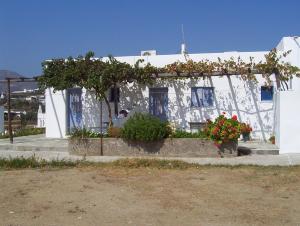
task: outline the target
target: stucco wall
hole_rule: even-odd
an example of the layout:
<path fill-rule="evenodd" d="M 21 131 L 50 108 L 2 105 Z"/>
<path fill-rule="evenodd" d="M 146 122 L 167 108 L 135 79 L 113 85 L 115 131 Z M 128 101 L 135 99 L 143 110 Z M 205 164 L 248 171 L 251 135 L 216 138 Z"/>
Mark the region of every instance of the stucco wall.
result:
<path fill-rule="evenodd" d="M 278 97 L 276 110 L 277 124 L 274 126 L 276 127 L 275 134 L 276 144 L 280 150 L 280 154 L 287 153 L 300 153 L 300 129 L 299 131 L 300 125 L 299 115 L 300 109 L 300 104 L 299 100 L 300 96 L 300 78 L 295 78 L 291 81 L 289 81 L 289 89 L 278 92 L 277 97 Z M 285 60 L 295 66 L 300 67 L 300 37 L 284 37 L 280 42 L 277 47 L 277 49 L 284 52 L 287 51 L 292 50 Z"/>
<path fill-rule="evenodd" d="M 258 84 L 242 81 L 239 76 L 225 77 L 214 77 L 210 79 L 202 80 L 189 80 L 191 79 L 172 81 L 158 81 L 151 87 L 168 87 L 168 107 L 168 120 L 174 122 L 178 128 L 189 130 L 190 127 L 189 122 L 204 122 L 208 119 L 213 119 L 224 111 L 230 116 L 236 114 L 240 120 L 251 124 L 253 128 L 253 137 L 266 140 L 274 133 L 274 106 L 273 102 L 260 102 L 260 86 L 264 85 L 264 81 L 258 76 L 259 80 Z M 47 137 L 64 137 L 66 133 L 66 108 L 65 104 L 66 100 L 65 92 L 58 92 L 54 93 L 48 90 L 46 94 L 46 133 Z M 119 110 L 124 109 L 130 109 L 129 117 L 136 112 L 149 112 L 149 87 L 132 83 L 125 86 L 120 87 L 121 94 L 119 106 Z M 88 128 L 99 130 L 100 124 L 100 105 L 91 92 L 83 90 L 82 94 L 83 108 L 83 125 Z M 196 86 L 215 87 L 215 99 L 213 107 L 203 108 L 197 108 L 191 107 L 191 87 Z M 219 56 L 223 56 L 226 60 L 232 56 L 236 57 L 240 56 L 246 60 L 251 56 L 255 56 L 257 61 L 261 60 L 266 52 L 258 52 L 242 53 L 230 52 L 232 53 L 208 54 L 192 54 L 191 57 L 195 60 L 199 60 L 208 58 L 215 59 Z M 150 63 L 157 66 L 176 61 L 184 56 L 178 55 L 165 55 L 153 57 Z M 108 122 L 108 113 L 105 102 L 103 105 L 103 122 Z M 138 60 L 135 57 L 120 57 L 119 60 L 125 61 Z M 112 113 L 114 110 L 113 103 L 111 103 Z"/>
<path fill-rule="evenodd" d="M 300 153 L 300 126 L 299 117 L 300 107 L 299 100 L 300 92 L 292 91 L 279 92 L 280 98 L 280 109 L 279 113 L 280 123 L 280 133 L 277 134 L 276 139 L 277 144 L 280 149 L 280 154 L 285 153 Z"/>
<path fill-rule="evenodd" d="M 231 76 L 230 78 L 226 77 L 216 77 L 206 80 L 189 80 L 191 79 L 172 81 L 157 81 L 155 85 L 150 87 L 168 87 L 168 120 L 174 123 L 177 128 L 188 130 L 190 129 L 190 122 L 204 122 L 208 119 L 213 119 L 225 111 L 228 116 L 237 115 L 240 120 L 251 124 L 253 128 L 252 137 L 267 140 L 274 132 L 274 102 L 264 102 L 260 101 L 260 86 L 264 84 L 263 80 L 256 84 L 239 80 L 239 76 Z M 122 86 L 120 90 L 121 92 L 120 97 L 119 110 L 124 109 L 129 109 L 130 113 L 128 117 L 136 112 L 149 112 L 149 87 L 133 83 L 126 86 Z M 84 102 L 83 117 L 85 126 L 91 128 L 99 127 L 99 122 L 100 110 L 99 104 L 89 92 L 84 92 Z M 191 87 L 196 86 L 215 87 L 214 107 L 191 107 Z M 105 103 L 103 105 L 104 109 L 103 122 L 108 121 L 108 116 Z M 111 104 L 112 108 L 113 111 L 113 104 Z"/>
<path fill-rule="evenodd" d="M 59 91 L 55 92 L 54 93 L 52 89 L 47 89 L 45 93 L 46 109 L 46 117 L 45 121 L 46 129 L 46 137 L 53 138 L 62 138 L 66 136 L 66 92 L 64 91 Z"/>
<path fill-rule="evenodd" d="M 189 79 L 177 81 L 156 81 L 155 85 L 150 87 L 168 87 L 168 103 L 169 101 L 168 119 L 176 124 L 178 128 L 189 130 L 190 127 L 189 122 L 204 122 L 208 119 L 212 119 L 216 117 L 224 111 L 230 116 L 234 114 L 238 116 L 239 120 L 250 123 L 254 129 L 252 137 L 267 140 L 274 131 L 274 106 L 273 102 L 260 102 L 260 86 L 264 85 L 264 81 L 258 76 L 259 80 L 258 84 L 242 81 L 239 76 L 232 76 L 229 78 L 225 76 L 223 77 L 213 77 L 212 79 L 200 80 L 191 80 Z M 121 96 L 118 110 L 125 109 L 131 110 L 129 116 L 137 112 L 149 112 L 149 87 L 139 85 L 132 83 L 121 87 Z M 215 87 L 215 102 L 213 107 L 205 108 L 195 108 L 191 107 L 191 87 L 198 86 Z M 83 108 L 83 120 L 85 125 L 90 128 L 96 128 L 100 125 L 99 121 L 100 109 L 99 103 L 95 99 L 89 92 L 83 92 L 83 97 L 84 101 Z M 218 60 L 219 57 L 224 60 L 232 57 L 236 59 L 239 57 L 245 61 L 249 60 L 250 56 L 254 57 L 256 62 L 263 60 L 264 56 L 267 52 L 264 51 L 260 52 L 233 52 L 200 54 L 190 54 L 188 58 L 198 61 L 206 59 L 213 60 Z M 177 61 L 186 61 L 185 57 L 179 53 L 172 55 L 163 55 L 140 57 L 141 56 L 116 57 L 117 60 L 133 64 L 139 59 L 144 59 L 146 63 L 150 63 L 158 67 Z M 103 103 L 103 121 L 107 123 L 108 119 L 106 105 Z M 114 113 L 113 106 L 111 103 L 112 110 Z"/>

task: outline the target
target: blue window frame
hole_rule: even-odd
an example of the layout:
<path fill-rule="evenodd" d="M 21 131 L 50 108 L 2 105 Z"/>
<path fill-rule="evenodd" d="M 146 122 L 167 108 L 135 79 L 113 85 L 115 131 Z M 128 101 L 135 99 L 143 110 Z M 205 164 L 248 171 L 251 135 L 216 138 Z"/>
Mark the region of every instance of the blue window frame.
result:
<path fill-rule="evenodd" d="M 167 120 L 168 104 L 168 88 L 150 88 L 149 91 L 149 108 L 150 114 L 151 114 L 161 119 L 162 120 Z"/>
<path fill-rule="evenodd" d="M 191 106 L 194 107 L 209 107 L 213 106 L 214 96 L 214 92 L 213 87 L 192 87 L 191 90 Z"/>
<path fill-rule="evenodd" d="M 272 101 L 273 99 L 273 90 L 274 90 L 273 86 L 261 86 L 261 101 Z"/>
<path fill-rule="evenodd" d="M 118 103 L 119 101 L 120 103 L 120 88 L 117 87 L 116 90 L 117 97 L 115 94 L 115 90 L 114 88 L 110 88 L 109 99 L 110 102 L 114 102 L 116 98 Z"/>

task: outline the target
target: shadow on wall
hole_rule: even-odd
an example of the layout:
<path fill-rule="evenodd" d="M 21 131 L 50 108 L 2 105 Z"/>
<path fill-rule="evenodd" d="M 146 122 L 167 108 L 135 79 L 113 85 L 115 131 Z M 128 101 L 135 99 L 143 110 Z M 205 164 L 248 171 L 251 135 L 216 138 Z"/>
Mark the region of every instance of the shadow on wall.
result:
<path fill-rule="evenodd" d="M 119 111 L 124 109 L 129 111 L 129 115 L 126 117 L 128 118 L 134 114 L 136 112 L 149 112 L 149 100 L 148 91 L 149 89 L 144 85 L 140 85 L 135 82 L 129 83 L 131 84 L 121 86 L 120 91 L 120 96 L 121 94 L 119 106 Z"/>
<path fill-rule="evenodd" d="M 266 133 L 271 134 L 274 132 L 274 120 L 272 124 L 272 120 L 274 119 L 274 115 L 270 115 L 272 114 L 270 113 L 275 114 L 274 109 L 275 103 L 273 99 L 272 109 L 260 110 L 260 109 L 258 105 L 259 101 L 258 96 L 255 94 L 259 92 L 258 91 L 257 89 L 260 87 L 255 86 L 255 84 L 251 81 L 247 81 L 248 89 L 250 92 L 253 102 L 255 109 L 256 116 L 258 124 L 259 125 L 255 125 L 255 129 L 254 132 L 260 132 L 264 141 L 267 141 Z M 262 118 L 262 114 L 264 114 L 264 115 Z M 273 127 L 272 125 L 273 123 Z"/>
<path fill-rule="evenodd" d="M 130 113 L 127 118 L 134 114 L 136 112 L 140 112 L 149 113 L 149 88 L 157 88 L 168 87 L 168 97 L 172 99 L 168 99 L 168 110 L 167 115 L 169 120 L 175 122 L 176 126 L 184 129 L 187 125 L 186 115 L 189 110 L 189 106 L 187 106 L 185 102 L 190 101 L 185 97 L 184 92 L 186 88 L 186 82 L 181 80 L 172 81 L 168 80 L 156 80 L 155 84 L 148 87 L 144 85 L 140 85 L 136 83 L 132 83 L 127 86 L 122 86 L 121 91 L 121 96 L 120 109 L 128 109 Z"/>
<path fill-rule="evenodd" d="M 98 130 L 100 127 L 100 103 L 96 98 L 96 94 L 95 96 L 94 92 L 86 90 L 88 91 L 84 92 L 83 101 L 84 102 L 83 107 L 83 126 L 88 128 L 89 129 L 94 130 Z M 106 109 L 103 109 L 103 111 L 104 113 Z M 105 105 L 103 102 L 103 106 Z M 106 121 L 107 119 L 103 120 Z"/>
<path fill-rule="evenodd" d="M 241 122 L 250 123 L 253 128 L 253 137 L 261 137 L 265 142 L 267 139 L 267 135 L 273 134 L 274 128 L 274 103 L 266 103 L 266 105 L 260 101 L 258 96 L 260 87 L 252 82 L 247 81 L 243 81 L 238 83 L 234 86 L 231 79 L 227 77 L 229 88 L 229 93 L 227 89 L 227 95 L 221 91 L 216 91 L 216 100 L 221 111 L 227 112 L 230 115 L 236 114 Z M 243 95 L 239 95 L 239 90 L 245 92 Z"/>
<path fill-rule="evenodd" d="M 119 111 L 123 109 L 129 110 L 128 118 L 136 112 L 140 112 L 149 113 L 149 88 L 157 88 L 168 87 L 168 119 L 173 122 L 177 128 L 186 129 L 190 128 L 189 122 L 204 122 L 208 119 L 213 119 L 219 115 L 224 111 L 231 115 L 236 114 L 241 121 L 250 123 L 253 128 L 253 137 L 260 137 L 264 140 L 267 140 L 267 135 L 273 134 L 274 128 L 274 103 L 269 103 L 265 104 L 260 101 L 258 96 L 260 86 L 250 82 L 243 81 L 237 82 L 232 80 L 241 79 L 238 76 L 234 77 L 222 77 L 223 81 L 228 83 L 220 86 L 219 82 L 215 85 L 212 78 L 199 82 L 199 80 L 157 80 L 153 86 L 140 85 L 134 82 L 120 87 L 121 95 L 119 106 Z M 202 108 L 200 107 L 191 107 L 191 87 L 198 86 L 217 87 L 214 91 L 214 106 Z M 88 109 L 88 114 L 85 114 L 84 125 L 88 125 L 89 128 L 94 127 L 99 127 L 100 108 L 99 103 L 96 99 L 90 92 L 86 92 L 85 97 L 85 104 L 84 108 Z M 108 120 L 106 104 L 103 104 L 104 121 Z M 112 103 L 112 112 L 114 112 Z"/>
<path fill-rule="evenodd" d="M 273 100 L 273 103 L 266 103 L 266 105 L 260 101 L 258 95 L 260 86 L 246 81 L 239 82 L 234 85 L 230 77 L 227 77 L 228 85 L 228 89 L 222 90 L 220 86 L 214 91 L 214 107 L 206 108 L 200 108 L 200 119 L 194 111 L 193 117 L 197 120 L 199 119 L 201 121 L 208 119 L 212 119 L 217 116 L 223 112 L 227 112 L 230 116 L 236 114 L 240 121 L 250 123 L 253 128 L 253 136 L 257 138 L 260 137 L 265 141 L 267 140 L 267 135 L 274 133 L 274 109 L 275 105 Z M 210 87 L 216 87 L 214 84 L 212 78 L 208 79 Z M 241 91 L 246 93 L 240 94 Z"/>

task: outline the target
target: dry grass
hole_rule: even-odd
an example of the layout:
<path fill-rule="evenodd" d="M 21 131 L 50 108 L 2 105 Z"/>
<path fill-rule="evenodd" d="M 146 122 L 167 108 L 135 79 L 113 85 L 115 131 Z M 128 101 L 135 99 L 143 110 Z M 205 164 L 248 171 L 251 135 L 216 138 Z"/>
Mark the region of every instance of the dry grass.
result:
<path fill-rule="evenodd" d="M 300 167 L 273 167 L 239 166 L 232 167 L 218 166 L 201 166 L 175 161 L 164 161 L 136 159 L 125 159 L 113 163 L 101 164 L 84 163 L 79 162 L 75 165 L 67 165 L 68 169 L 61 163 L 32 169 L 4 170 L 0 171 L 0 213 L 1 225 L 18 225 L 22 226 L 41 225 L 174 225 L 297 225 L 300 221 L 300 211 L 299 207 L 300 199 Z"/>

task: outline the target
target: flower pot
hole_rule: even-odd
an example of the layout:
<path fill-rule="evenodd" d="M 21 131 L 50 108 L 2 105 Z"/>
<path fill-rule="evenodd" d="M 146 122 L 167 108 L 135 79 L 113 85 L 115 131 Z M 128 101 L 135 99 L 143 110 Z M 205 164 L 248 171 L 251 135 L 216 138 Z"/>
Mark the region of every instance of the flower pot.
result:
<path fill-rule="evenodd" d="M 250 140 L 250 133 L 243 133 L 242 135 L 244 143 L 245 142 Z"/>
<path fill-rule="evenodd" d="M 238 146 L 238 142 L 237 140 L 235 141 L 230 141 L 222 143 L 219 147 L 219 153 L 221 157 L 225 157 L 236 156 L 238 155 L 238 150 L 237 152 Z"/>

